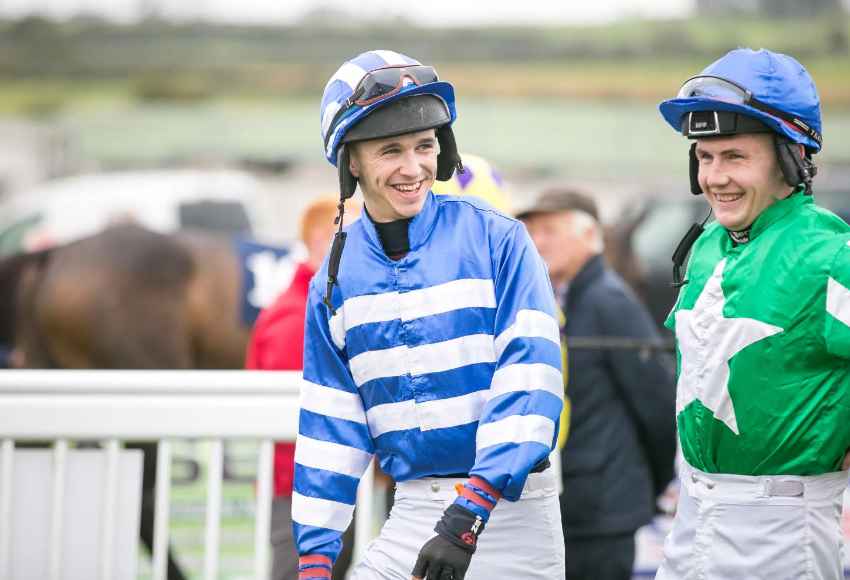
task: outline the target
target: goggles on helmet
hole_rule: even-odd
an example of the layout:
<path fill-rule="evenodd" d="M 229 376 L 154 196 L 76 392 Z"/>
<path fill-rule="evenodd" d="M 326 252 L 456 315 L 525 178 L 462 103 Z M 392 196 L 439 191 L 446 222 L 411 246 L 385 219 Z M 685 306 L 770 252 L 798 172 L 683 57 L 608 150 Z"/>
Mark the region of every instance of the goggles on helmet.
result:
<path fill-rule="evenodd" d="M 354 105 L 364 107 L 399 93 L 404 87 L 412 84 L 417 86 L 439 81 L 439 77 L 433 67 L 425 65 L 405 65 L 403 66 L 389 66 L 368 72 L 360 81 L 349 98 L 343 104 L 332 120 L 330 125 L 331 129 L 343 118 Z M 328 130 L 325 144 L 333 133 L 333 131 Z"/>
<path fill-rule="evenodd" d="M 797 117 L 766 104 L 754 97 L 751 91 L 729 80 L 719 77 L 707 75 L 694 76 L 685 82 L 679 91 L 677 98 L 706 98 L 735 104 L 748 106 L 778 118 L 784 121 L 819 144 L 823 141 L 821 134 Z"/>

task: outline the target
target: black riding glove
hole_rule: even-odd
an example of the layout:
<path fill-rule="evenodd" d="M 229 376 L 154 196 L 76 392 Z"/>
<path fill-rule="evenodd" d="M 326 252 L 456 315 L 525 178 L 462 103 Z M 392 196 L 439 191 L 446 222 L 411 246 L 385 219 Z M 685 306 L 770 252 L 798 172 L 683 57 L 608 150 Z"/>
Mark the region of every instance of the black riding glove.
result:
<path fill-rule="evenodd" d="M 446 510 L 442 518 L 435 527 L 437 535 L 424 544 L 420 552 L 412 573 L 414 577 L 426 580 L 463 580 L 477 546 L 477 540 L 485 525 L 481 517 L 470 510 L 453 503 Z"/>

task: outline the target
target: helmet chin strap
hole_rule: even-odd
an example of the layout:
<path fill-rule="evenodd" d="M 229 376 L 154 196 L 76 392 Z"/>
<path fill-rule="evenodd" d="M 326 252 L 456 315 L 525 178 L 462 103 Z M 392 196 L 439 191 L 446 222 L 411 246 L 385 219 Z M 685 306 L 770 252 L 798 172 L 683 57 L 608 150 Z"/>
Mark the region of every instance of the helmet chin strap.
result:
<path fill-rule="evenodd" d="M 682 268 L 691 248 L 698 238 L 704 232 L 704 227 L 713 212 L 710 209 L 708 214 L 701 224 L 694 223 L 679 242 L 672 256 L 673 266 L 673 281 L 670 285 L 675 288 L 679 288 L 688 283 L 688 280 L 684 279 L 682 273 Z"/>
<path fill-rule="evenodd" d="M 336 311 L 332 304 L 332 295 L 334 286 L 338 283 L 339 266 L 347 235 L 343 230 L 344 221 L 345 201 L 353 196 L 357 186 L 357 178 L 353 176 L 350 170 L 350 152 L 347 144 L 343 144 L 338 151 L 338 168 L 340 192 L 340 198 L 338 206 L 338 214 L 333 223 L 339 227 L 334 236 L 329 258 L 326 292 L 322 302 L 328 307 L 332 316 Z"/>

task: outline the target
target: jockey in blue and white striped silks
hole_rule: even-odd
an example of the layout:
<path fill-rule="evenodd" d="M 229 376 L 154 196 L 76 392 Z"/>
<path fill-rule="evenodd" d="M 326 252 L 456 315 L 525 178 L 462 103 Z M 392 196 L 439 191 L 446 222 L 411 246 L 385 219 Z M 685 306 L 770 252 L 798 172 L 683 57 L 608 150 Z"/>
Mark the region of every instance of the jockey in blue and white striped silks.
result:
<path fill-rule="evenodd" d="M 410 252 L 398 262 L 386 257 L 372 221 L 363 218 L 348 228 L 346 257 L 341 264 L 338 287 L 332 297 L 335 314 L 321 301 L 327 278 L 327 262 L 311 283 L 307 313 L 304 376 L 296 456 L 293 518 L 299 554 L 324 555 L 334 561 L 341 546 L 340 536 L 352 519 L 358 481 L 374 454 L 384 471 L 399 482 L 430 476 L 462 473 L 482 479 L 508 501 L 518 500 L 531 468 L 547 458 L 557 438 L 563 395 L 560 341 L 555 304 L 547 272 L 523 225 L 472 199 L 429 194 L 422 210 L 409 225 Z M 467 499 L 460 495 L 455 501 L 474 511 Z"/>

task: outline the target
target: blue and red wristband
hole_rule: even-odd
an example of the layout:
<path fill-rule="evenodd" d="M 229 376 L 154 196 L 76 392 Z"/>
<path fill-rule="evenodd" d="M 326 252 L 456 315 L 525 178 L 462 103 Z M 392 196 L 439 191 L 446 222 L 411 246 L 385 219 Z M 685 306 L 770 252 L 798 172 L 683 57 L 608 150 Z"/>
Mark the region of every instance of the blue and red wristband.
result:
<path fill-rule="evenodd" d="M 316 554 L 314 555 L 307 555 L 299 557 L 299 580 L 325 579 L 330 580 L 332 577 L 332 570 L 333 562 L 326 556 Z"/>
<path fill-rule="evenodd" d="M 481 478 L 473 475 L 466 483 L 457 485 L 458 498 L 455 499 L 454 503 L 480 516 L 485 523 L 488 521 L 491 512 L 501 498 L 501 494 L 492 487 L 488 482 Z"/>

